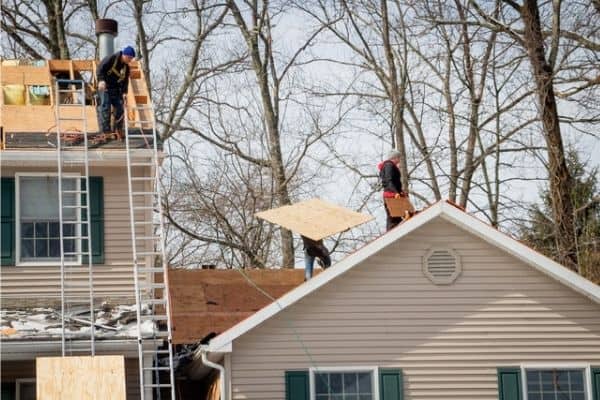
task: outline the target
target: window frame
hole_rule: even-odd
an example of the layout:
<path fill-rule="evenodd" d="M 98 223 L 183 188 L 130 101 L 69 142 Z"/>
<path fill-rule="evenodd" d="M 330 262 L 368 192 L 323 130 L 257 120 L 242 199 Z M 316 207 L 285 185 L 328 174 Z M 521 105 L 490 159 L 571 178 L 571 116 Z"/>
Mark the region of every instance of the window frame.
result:
<path fill-rule="evenodd" d="M 21 400 L 21 394 L 20 392 L 22 383 L 36 383 L 36 378 L 22 378 L 20 379 L 16 379 L 15 382 L 15 399 L 17 400 Z M 36 386 L 36 390 L 37 392 L 37 388 Z"/>
<path fill-rule="evenodd" d="M 592 387 L 591 364 L 585 363 L 562 363 L 558 362 L 556 363 L 529 363 L 520 365 L 521 377 L 522 395 L 524 400 L 528 400 L 527 381 L 527 370 L 578 370 L 583 371 L 584 387 L 584 396 L 585 400 L 592 400 Z"/>
<path fill-rule="evenodd" d="M 20 204 L 19 200 L 20 196 L 21 177 L 58 177 L 58 173 L 38 172 L 21 172 L 15 174 L 15 264 L 17 267 L 40 266 L 61 266 L 60 258 L 55 261 L 21 261 L 21 227 Z M 63 178 L 74 178 L 76 181 L 76 190 L 81 191 L 81 173 L 63 173 Z M 75 261 L 70 261 L 65 260 L 64 264 L 67 266 L 82 266 L 82 257 L 80 253 Z M 81 253 L 81 249 L 82 243 L 81 239 L 75 239 L 76 251 Z M 82 221 L 81 214 L 81 208 L 76 208 L 77 219 Z M 76 236 L 81 236 L 81 226 L 76 226 Z M 81 196 L 77 196 L 77 205 L 81 206 Z"/>
<path fill-rule="evenodd" d="M 310 400 L 315 400 L 316 396 L 315 373 L 330 372 L 344 373 L 347 372 L 369 372 L 372 374 L 373 400 L 379 400 L 379 367 L 375 366 L 328 366 L 324 367 L 309 367 L 309 386 Z"/>

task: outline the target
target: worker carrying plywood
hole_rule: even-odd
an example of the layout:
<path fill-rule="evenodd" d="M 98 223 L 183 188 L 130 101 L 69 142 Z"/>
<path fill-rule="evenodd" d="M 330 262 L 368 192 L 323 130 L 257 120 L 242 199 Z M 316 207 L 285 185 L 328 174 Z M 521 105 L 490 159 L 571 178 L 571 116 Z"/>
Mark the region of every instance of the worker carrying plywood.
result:
<path fill-rule="evenodd" d="M 315 258 L 322 263 L 323 268 L 327 268 L 332 264 L 328 249 L 323 245 L 323 239 L 337 233 L 345 231 L 353 227 L 372 220 L 372 216 L 363 214 L 317 199 L 312 199 L 297 203 L 257 213 L 256 217 L 279 225 L 301 235 L 304 244 L 305 264 L 305 278 L 309 279 L 312 275 Z"/>
<path fill-rule="evenodd" d="M 400 171 L 398 165 L 400 161 L 401 153 L 396 150 L 392 150 L 388 155 L 386 160 L 380 162 L 377 166 L 379 171 L 379 175 L 383 189 L 384 206 L 386 213 L 386 230 L 390 230 L 403 221 L 403 212 L 399 215 L 392 210 L 392 201 L 388 201 L 391 199 L 402 200 L 402 198 L 408 199 L 408 195 L 402 188 Z"/>
<path fill-rule="evenodd" d="M 122 50 L 104 58 L 98 66 L 97 70 L 98 90 L 98 103 L 97 107 L 98 123 L 102 134 L 109 134 L 115 131 L 120 138 L 123 130 L 124 106 L 126 102 L 128 90 L 129 74 L 130 70 L 129 65 L 135 56 L 135 51 L 132 46 L 127 46 Z M 114 120 L 115 124 L 114 129 L 111 129 L 111 105 L 114 109 Z"/>

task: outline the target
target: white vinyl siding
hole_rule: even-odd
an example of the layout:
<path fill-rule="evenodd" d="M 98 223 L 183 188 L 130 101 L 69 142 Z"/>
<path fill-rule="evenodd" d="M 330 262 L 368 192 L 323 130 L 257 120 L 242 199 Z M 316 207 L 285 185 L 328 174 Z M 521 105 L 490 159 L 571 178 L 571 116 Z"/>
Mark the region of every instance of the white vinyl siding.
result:
<path fill-rule="evenodd" d="M 517 367 L 524 363 L 574 363 L 600 364 L 600 305 L 448 222 L 437 218 L 368 259 L 234 341 L 231 357 L 232 399 L 284 399 L 284 371 L 319 367 L 375 365 L 381 368 L 401 368 L 404 376 L 404 399 L 433 400 L 440 399 L 497 400 L 497 368 L 507 366 Z M 462 273 L 452 285 L 434 285 L 422 272 L 422 258 L 431 248 L 451 248 L 461 257 Z"/>

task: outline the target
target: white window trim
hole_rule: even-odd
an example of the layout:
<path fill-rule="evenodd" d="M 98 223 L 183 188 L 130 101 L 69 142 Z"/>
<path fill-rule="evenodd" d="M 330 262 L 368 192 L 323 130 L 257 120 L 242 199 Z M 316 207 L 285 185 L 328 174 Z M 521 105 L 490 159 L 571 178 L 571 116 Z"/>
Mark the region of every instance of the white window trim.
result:
<path fill-rule="evenodd" d="M 20 216 L 20 203 L 19 199 L 20 193 L 20 177 L 32 176 L 37 177 L 57 177 L 59 173 L 31 172 L 15 173 L 15 209 L 16 217 L 15 230 L 16 260 L 15 264 L 17 267 L 38 266 L 60 266 L 61 264 L 60 260 L 55 262 L 51 261 L 21 261 L 20 246 L 20 227 L 21 223 Z M 65 265 L 70 266 L 77 266 L 82 265 L 82 258 L 79 254 L 76 261 L 65 261 Z M 80 173 L 62 173 L 63 177 L 68 178 L 81 178 Z M 76 190 L 81 191 L 81 179 L 76 179 Z M 77 218 L 81 221 L 81 209 L 77 207 L 76 212 L 78 214 Z M 81 240 L 77 240 L 77 251 L 80 252 L 81 244 Z M 81 237 L 80 227 L 77 227 L 76 235 Z M 77 205 L 80 205 L 80 195 L 77 199 Z"/>
<path fill-rule="evenodd" d="M 373 377 L 373 396 L 374 400 L 379 399 L 379 368 L 376 366 L 328 366 L 324 367 L 319 367 L 317 368 L 313 367 L 309 368 L 309 384 L 310 400 L 316 400 L 316 390 L 315 386 L 314 377 L 315 373 L 326 372 L 337 372 L 341 373 L 346 372 L 354 372 L 358 371 L 367 372 L 371 372 Z"/>
<path fill-rule="evenodd" d="M 21 379 L 16 379 L 15 384 L 15 399 L 17 400 L 21 400 L 20 387 L 21 383 L 36 383 L 36 378 L 25 378 Z"/>
<path fill-rule="evenodd" d="M 521 381 L 523 399 L 528 400 L 527 389 L 527 382 L 526 371 L 531 369 L 544 370 L 552 370 L 556 369 L 565 370 L 583 370 L 584 374 L 585 400 L 591 400 L 592 392 L 591 363 L 566 363 L 556 362 L 557 363 L 548 362 L 544 363 L 531 363 L 521 364 L 520 369 L 521 370 L 522 382 Z"/>

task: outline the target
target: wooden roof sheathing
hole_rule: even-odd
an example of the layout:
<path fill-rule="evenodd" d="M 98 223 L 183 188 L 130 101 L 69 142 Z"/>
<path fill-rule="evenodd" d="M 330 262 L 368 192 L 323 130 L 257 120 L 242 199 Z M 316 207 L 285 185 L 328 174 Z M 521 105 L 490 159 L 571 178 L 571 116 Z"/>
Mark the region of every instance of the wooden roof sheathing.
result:
<path fill-rule="evenodd" d="M 371 221 L 374 217 L 370 215 L 359 213 L 327 202 L 316 198 L 309 200 L 257 213 L 256 217 L 260 218 L 272 223 L 276 224 L 314 240 L 319 240 L 362 224 Z"/>
<path fill-rule="evenodd" d="M 240 271 L 232 269 L 201 270 L 197 269 L 168 269 L 168 281 L 174 344 L 190 344 L 199 342 L 210 333 L 221 333 L 268 305 L 275 298 L 279 297 L 303 283 L 304 277 L 304 269 L 247 269 Z M 260 290 L 251 284 L 248 279 L 258 286 Z M 316 269 L 317 274 L 322 270 Z M 264 290 L 270 297 L 266 296 Z"/>

